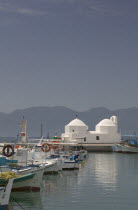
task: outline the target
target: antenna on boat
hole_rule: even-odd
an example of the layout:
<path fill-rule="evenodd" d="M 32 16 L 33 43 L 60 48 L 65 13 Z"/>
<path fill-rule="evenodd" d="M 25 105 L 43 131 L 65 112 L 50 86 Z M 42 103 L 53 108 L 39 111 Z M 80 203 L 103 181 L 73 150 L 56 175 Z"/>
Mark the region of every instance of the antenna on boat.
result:
<path fill-rule="evenodd" d="M 41 124 L 41 134 L 40 138 L 44 137 L 43 136 L 43 124 Z"/>
<path fill-rule="evenodd" d="M 48 131 L 47 133 L 47 139 L 49 139 L 50 138 L 49 133 Z"/>
<path fill-rule="evenodd" d="M 133 134 L 134 136 L 134 138 L 137 142 L 137 135 L 135 130 Z"/>

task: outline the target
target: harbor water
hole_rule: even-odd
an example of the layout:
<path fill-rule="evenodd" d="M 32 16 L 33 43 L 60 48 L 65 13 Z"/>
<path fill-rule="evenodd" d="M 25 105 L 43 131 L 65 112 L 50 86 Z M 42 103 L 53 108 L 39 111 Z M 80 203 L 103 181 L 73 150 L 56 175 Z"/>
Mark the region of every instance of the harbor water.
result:
<path fill-rule="evenodd" d="M 26 193 L 17 192 L 11 194 L 11 200 L 16 200 L 16 202 L 12 202 L 13 208 L 15 210 L 19 209 L 54 210 L 73 210 L 71 209 L 80 210 L 85 210 L 83 209 L 92 210 L 131 210 L 136 210 L 138 207 L 138 154 L 100 153 L 89 153 L 88 159 L 84 165 L 78 170 L 74 171 L 62 171 L 55 175 L 45 175 L 43 182 L 42 190 L 40 193 L 36 192 Z M 18 206 L 21 205 L 22 207 Z"/>

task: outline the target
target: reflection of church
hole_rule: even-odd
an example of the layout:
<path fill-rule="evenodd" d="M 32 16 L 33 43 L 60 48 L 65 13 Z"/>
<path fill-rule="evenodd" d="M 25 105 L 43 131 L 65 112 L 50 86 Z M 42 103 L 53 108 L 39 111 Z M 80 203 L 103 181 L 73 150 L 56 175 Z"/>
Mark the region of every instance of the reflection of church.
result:
<path fill-rule="evenodd" d="M 108 153 L 95 153 L 94 157 L 93 155 L 92 158 L 93 163 L 92 168 L 92 170 L 95 175 L 96 182 L 106 190 L 116 190 L 118 171 L 118 164 L 117 159 L 113 156 L 111 154 L 110 158 Z"/>

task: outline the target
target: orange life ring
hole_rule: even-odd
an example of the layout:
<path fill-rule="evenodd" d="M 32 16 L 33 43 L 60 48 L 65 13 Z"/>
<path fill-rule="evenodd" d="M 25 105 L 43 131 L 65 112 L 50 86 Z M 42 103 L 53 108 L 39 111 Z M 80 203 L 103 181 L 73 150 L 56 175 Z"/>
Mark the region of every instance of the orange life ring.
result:
<path fill-rule="evenodd" d="M 6 145 L 3 147 L 3 151 L 2 154 L 7 157 L 11 157 L 14 153 L 14 149 L 12 145 Z M 10 151 L 11 149 L 11 153 Z"/>
<path fill-rule="evenodd" d="M 49 152 L 51 149 L 51 145 L 47 143 L 43 143 L 45 144 L 42 144 L 41 149 L 43 152 Z"/>
<path fill-rule="evenodd" d="M 54 145 L 56 146 L 52 146 L 52 149 L 56 150 L 58 147 L 58 145 Z M 57 141 L 52 141 L 52 143 L 60 143 Z"/>

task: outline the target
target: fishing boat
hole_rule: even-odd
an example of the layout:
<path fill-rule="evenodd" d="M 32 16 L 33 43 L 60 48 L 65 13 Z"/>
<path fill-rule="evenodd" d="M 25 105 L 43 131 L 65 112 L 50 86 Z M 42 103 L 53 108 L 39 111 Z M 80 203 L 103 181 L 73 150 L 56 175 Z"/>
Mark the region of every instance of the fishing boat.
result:
<path fill-rule="evenodd" d="M 15 177 L 13 182 L 12 191 L 40 191 L 42 182 L 42 179 L 44 171 L 44 167 L 42 167 L 33 171 L 32 168 L 25 168 L 21 170 L 13 169 L 12 172 L 3 172 L 1 173 L 1 177 L 5 174 L 11 173 L 11 176 Z M 1 178 L 0 180 L 0 185 L 3 186 L 5 185 L 7 181 L 6 180 L 5 178 Z"/>
<path fill-rule="evenodd" d="M 7 186 L 3 187 L 0 187 L 0 209 L 3 210 L 8 210 L 10 196 L 13 183 L 13 179 L 9 179 Z"/>
<path fill-rule="evenodd" d="M 49 175 L 52 174 L 57 174 L 59 170 L 58 161 L 53 159 L 43 159 L 43 161 L 40 157 L 40 159 L 33 159 L 33 161 L 31 160 L 32 161 L 28 161 L 28 167 L 30 167 L 34 169 L 37 167 L 42 167 L 43 165 L 44 169 L 44 175 L 49 174 Z"/>
<path fill-rule="evenodd" d="M 51 161 L 55 160 L 57 163 L 57 171 L 61 171 L 62 169 L 62 159 L 60 155 L 58 154 L 50 154 L 49 156 L 48 154 L 47 161 Z"/>
<path fill-rule="evenodd" d="M 40 187 L 38 183 L 37 184 L 37 179 L 35 177 L 35 173 L 32 173 L 28 174 L 22 175 L 16 178 L 14 178 L 12 189 L 12 191 L 39 191 L 40 189 Z M 0 185 L 3 186 L 8 182 L 4 179 L 0 179 Z"/>
<path fill-rule="evenodd" d="M 36 164 L 39 165 L 44 165 L 45 167 L 44 175 L 45 174 L 54 174 L 58 173 L 59 169 L 60 171 L 59 165 L 60 167 L 60 160 L 53 158 L 49 158 L 49 156 L 47 152 L 43 152 L 43 148 L 39 147 L 38 146 L 34 148 L 28 153 L 28 163 L 31 162 L 36 165 Z"/>
<path fill-rule="evenodd" d="M 127 141 L 123 141 L 119 144 L 115 144 L 112 148 L 114 152 L 130 153 L 138 153 L 138 145 L 137 140 L 125 140 Z"/>
<path fill-rule="evenodd" d="M 122 145 L 122 153 L 138 153 L 138 147 L 134 146 L 130 145 L 132 146 L 128 145 Z"/>
<path fill-rule="evenodd" d="M 72 170 L 79 169 L 81 164 L 84 163 L 84 159 L 85 161 L 88 155 L 87 151 L 83 150 L 73 150 L 71 149 L 76 149 L 76 144 L 74 144 L 74 148 L 72 148 L 70 147 L 70 143 L 53 142 L 48 144 L 50 148 L 56 148 L 55 150 L 51 149 L 51 150 L 47 155 L 47 160 L 51 158 L 51 159 L 55 158 L 54 159 L 58 160 L 58 164 L 59 164 L 58 168 L 60 168 L 62 170 Z M 51 145 L 53 146 L 50 146 Z"/>
<path fill-rule="evenodd" d="M 27 168 L 25 169 L 29 171 L 29 168 L 33 169 L 33 170 L 40 167 L 45 167 L 44 174 L 57 173 L 58 171 L 58 165 L 57 160 L 53 159 L 47 159 L 47 154 L 43 152 L 42 153 L 41 147 L 36 147 L 38 148 L 31 148 L 33 149 L 27 148 L 18 148 L 14 156 L 10 157 L 10 161 L 17 161 L 16 166 L 20 169 Z M 6 167 L 3 166 L 3 169 L 7 170 Z M 11 164 L 14 165 L 16 164 Z"/>
<path fill-rule="evenodd" d="M 62 155 L 62 170 L 75 170 L 79 169 L 80 165 L 80 164 L 77 158 L 74 157 L 76 156 L 73 156 L 65 154 L 66 155 Z"/>
<path fill-rule="evenodd" d="M 12 191 L 40 191 L 40 186 L 38 182 L 38 180 L 35 173 L 31 173 L 29 174 L 21 175 L 20 177 L 16 178 L 15 179 L 13 185 Z"/>

